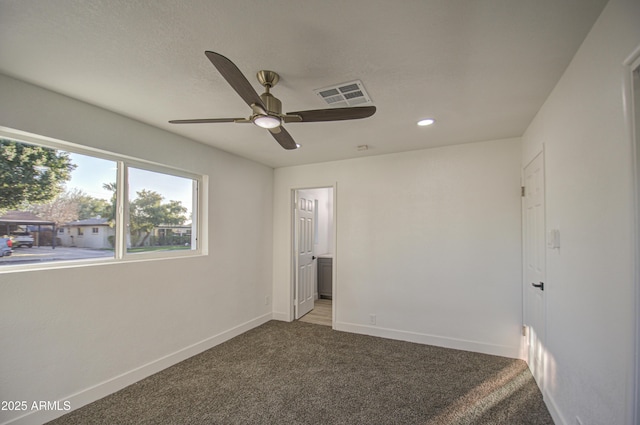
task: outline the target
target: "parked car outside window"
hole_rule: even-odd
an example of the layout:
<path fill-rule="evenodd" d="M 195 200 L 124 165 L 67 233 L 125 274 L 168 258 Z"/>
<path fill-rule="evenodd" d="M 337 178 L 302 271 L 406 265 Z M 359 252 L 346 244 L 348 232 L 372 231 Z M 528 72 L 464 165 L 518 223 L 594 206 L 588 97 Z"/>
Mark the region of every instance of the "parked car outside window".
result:
<path fill-rule="evenodd" d="M 0 238 L 0 257 L 9 256 L 12 254 L 12 242 L 10 238 L 2 237 L 4 238 Z"/>
<path fill-rule="evenodd" d="M 29 232 L 12 232 L 11 237 L 13 241 L 13 245 L 17 247 L 21 247 L 26 246 L 30 248 L 34 245 L 34 239 Z"/>

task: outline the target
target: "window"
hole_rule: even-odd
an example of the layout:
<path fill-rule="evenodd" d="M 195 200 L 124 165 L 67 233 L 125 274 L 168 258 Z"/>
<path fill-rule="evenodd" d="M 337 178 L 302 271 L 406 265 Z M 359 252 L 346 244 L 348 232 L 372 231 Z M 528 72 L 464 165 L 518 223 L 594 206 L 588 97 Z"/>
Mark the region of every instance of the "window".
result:
<path fill-rule="evenodd" d="M 43 262 L 59 262 L 69 260 L 96 261 L 123 261 L 199 254 L 205 251 L 200 247 L 201 223 L 198 195 L 206 177 L 148 162 L 21 133 L 16 137 L 13 130 L 0 127 L 0 233 L 9 234 L 17 229 L 26 230 L 34 234 L 40 262 L 37 266 L 29 262 L 27 249 L 15 249 L 12 256 L 0 258 L 0 271 L 6 267 L 39 268 Z M 26 217 L 41 223 L 37 227 L 30 225 Z M 23 224 L 10 219 L 24 217 Z M 93 237 L 84 238 L 85 231 Z"/>
<path fill-rule="evenodd" d="M 126 226 L 130 236 L 130 242 L 127 246 L 127 253 L 142 253 L 157 251 L 190 250 L 196 242 L 186 235 L 187 231 L 191 232 L 193 224 L 192 215 L 192 208 L 194 196 L 197 186 L 193 179 L 137 168 L 131 166 L 128 170 L 129 196 L 129 212 Z"/>

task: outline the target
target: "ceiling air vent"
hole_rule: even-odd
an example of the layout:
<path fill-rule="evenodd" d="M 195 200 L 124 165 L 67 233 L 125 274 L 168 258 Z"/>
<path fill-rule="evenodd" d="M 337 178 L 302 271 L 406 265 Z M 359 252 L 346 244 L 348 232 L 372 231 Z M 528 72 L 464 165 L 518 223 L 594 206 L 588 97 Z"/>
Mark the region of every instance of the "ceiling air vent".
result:
<path fill-rule="evenodd" d="M 353 81 L 323 88 L 313 90 L 317 95 L 328 104 L 335 107 L 348 107 L 373 103 L 360 80 Z"/>

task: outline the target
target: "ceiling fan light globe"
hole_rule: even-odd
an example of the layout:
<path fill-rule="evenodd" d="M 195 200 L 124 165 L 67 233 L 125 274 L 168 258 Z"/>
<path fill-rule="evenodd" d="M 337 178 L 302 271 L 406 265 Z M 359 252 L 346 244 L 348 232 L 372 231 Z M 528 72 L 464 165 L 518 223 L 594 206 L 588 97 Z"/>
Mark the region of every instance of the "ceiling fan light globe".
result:
<path fill-rule="evenodd" d="M 419 121 L 418 121 L 417 125 L 420 126 L 429 126 L 434 124 L 435 122 L 435 120 L 431 118 L 426 118 L 428 119 L 423 119 Z"/>
<path fill-rule="evenodd" d="M 270 129 L 278 127 L 281 125 L 281 118 L 269 115 L 260 115 L 253 118 L 253 123 L 258 126 L 263 128 Z"/>

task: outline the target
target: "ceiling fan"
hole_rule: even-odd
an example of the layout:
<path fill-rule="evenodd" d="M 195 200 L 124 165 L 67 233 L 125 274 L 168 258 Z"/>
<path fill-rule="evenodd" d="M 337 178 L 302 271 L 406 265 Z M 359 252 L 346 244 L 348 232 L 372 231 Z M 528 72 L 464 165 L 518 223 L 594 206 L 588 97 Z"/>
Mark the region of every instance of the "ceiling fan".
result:
<path fill-rule="evenodd" d="M 285 149 L 296 149 L 298 146 L 291 136 L 281 124 L 296 122 L 313 122 L 347 120 L 359 119 L 372 116 L 376 110 L 376 106 L 333 108 L 329 109 L 298 111 L 283 114 L 280 100 L 271 94 L 269 90 L 279 82 L 279 75 L 272 71 L 262 70 L 257 73 L 257 78 L 261 85 L 265 87 L 265 92 L 259 96 L 252 86 L 235 64 L 225 57 L 212 51 L 206 51 L 205 54 L 220 73 L 238 94 L 252 109 L 252 113 L 249 118 L 217 118 L 174 120 L 168 122 L 174 124 L 211 123 L 251 123 L 268 130 L 277 142 Z"/>

